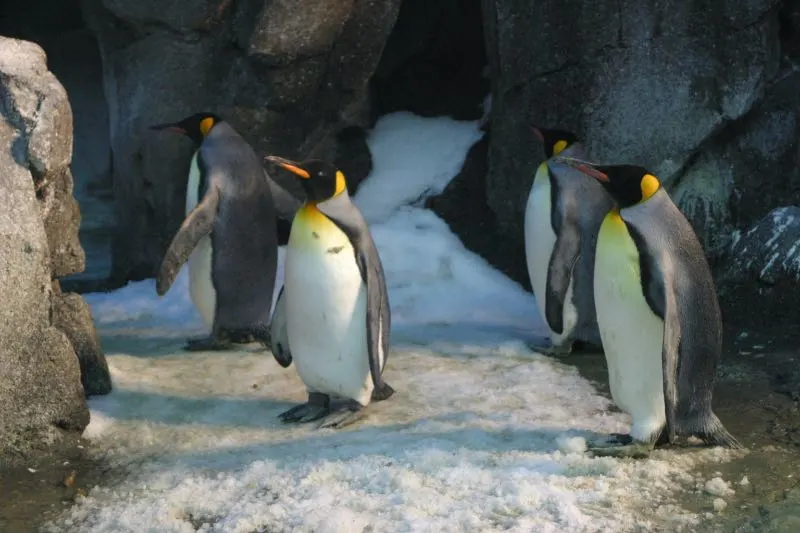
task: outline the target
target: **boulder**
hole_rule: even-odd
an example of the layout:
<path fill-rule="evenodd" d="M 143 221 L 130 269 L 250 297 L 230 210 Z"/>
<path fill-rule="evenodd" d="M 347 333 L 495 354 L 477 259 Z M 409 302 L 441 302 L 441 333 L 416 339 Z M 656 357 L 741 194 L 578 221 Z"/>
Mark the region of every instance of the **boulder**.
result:
<path fill-rule="evenodd" d="M 53 320 L 54 326 L 63 331 L 71 343 L 78 359 L 81 372 L 81 381 L 86 396 L 109 394 L 113 388 L 108 367 L 93 320 L 89 306 L 79 294 L 73 293 L 61 293 L 58 282 L 53 281 Z"/>
<path fill-rule="evenodd" d="M 339 132 L 351 127 L 370 127 L 374 120 L 368 85 L 398 12 L 401 0 L 314 0 L 306 2 L 287 0 L 232 2 L 228 0 L 182 0 L 133 2 L 120 0 L 82 0 L 85 19 L 97 37 L 104 66 L 104 86 L 108 104 L 118 231 L 114 239 L 112 275 L 119 281 L 153 276 L 183 216 L 186 178 L 192 146 L 186 139 L 155 134 L 147 129 L 150 124 L 176 120 L 200 110 L 214 111 L 226 119 L 261 153 L 275 153 L 292 158 L 313 154 L 332 159 L 358 145 L 365 151 L 366 145 L 339 139 Z M 291 191 L 298 186 L 287 176 L 275 174 L 276 181 Z M 354 182 L 364 178 L 358 174 L 347 177 Z"/>
<path fill-rule="evenodd" d="M 68 337 L 51 322 L 51 283 L 54 271 L 63 272 L 77 267 L 83 261 L 80 246 L 76 243 L 77 225 L 71 235 L 62 234 L 62 241 L 52 241 L 46 230 L 48 219 L 64 221 L 65 212 L 74 215 L 72 206 L 58 204 L 58 194 L 70 188 L 62 182 L 71 152 L 71 114 L 64 90 L 47 68 L 44 52 L 34 43 L 0 38 L 0 169 L 0 193 L 3 197 L 0 213 L 0 253 L 4 265 L 0 272 L 0 299 L 3 303 L 0 325 L 0 401 L 4 407 L 0 412 L 0 457 L 11 459 L 56 442 L 62 430 L 79 432 L 88 424 L 89 416 L 82 386 L 78 360 Z"/>
<path fill-rule="evenodd" d="M 800 278 L 800 206 L 790 206 L 775 209 L 742 234 L 736 234 L 733 245 L 721 263 L 719 278 L 719 290 L 730 320 L 752 322 L 755 316 L 762 323 L 785 323 L 796 324 L 800 319 L 800 296 L 797 289 Z"/>
<path fill-rule="evenodd" d="M 523 261 L 521 220 L 533 172 L 544 156 L 528 125 L 533 122 L 543 126 L 571 129 L 583 139 L 593 160 L 639 164 L 654 170 L 693 224 L 711 257 L 720 255 L 730 243 L 730 236 L 744 221 L 731 207 L 738 194 L 737 187 L 749 180 L 754 169 L 770 187 L 781 187 L 786 174 L 766 173 L 742 162 L 769 142 L 776 158 L 769 168 L 797 174 L 779 152 L 798 137 L 795 122 L 771 100 L 776 86 L 793 67 L 781 64 L 781 40 L 795 39 L 784 23 L 786 7 L 776 0 L 692 0 L 680 3 L 663 0 L 605 0 L 589 3 L 546 2 L 537 5 L 518 0 L 482 0 L 492 83 L 491 138 L 486 196 L 501 233 L 497 241 Z M 755 197 L 762 192 L 749 184 L 741 192 Z M 754 208 L 747 216 L 766 214 Z M 757 202 L 761 210 L 771 198 Z M 731 158 L 745 147 L 748 153 Z M 797 91 L 790 99 L 797 107 Z"/>

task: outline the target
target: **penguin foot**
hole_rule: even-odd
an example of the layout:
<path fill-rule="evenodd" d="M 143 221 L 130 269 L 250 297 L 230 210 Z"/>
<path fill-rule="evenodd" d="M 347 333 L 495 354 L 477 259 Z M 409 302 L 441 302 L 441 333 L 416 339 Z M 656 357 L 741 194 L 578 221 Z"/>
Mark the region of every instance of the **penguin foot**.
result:
<path fill-rule="evenodd" d="M 620 458 L 641 459 L 649 457 L 653 448 L 649 445 L 645 443 L 641 443 L 637 442 L 632 444 L 615 446 L 603 446 L 597 447 L 589 445 L 587 450 L 592 457 L 611 457 Z"/>
<path fill-rule="evenodd" d="M 618 434 L 616 433 L 611 435 L 603 441 L 587 445 L 587 451 L 594 457 L 605 457 L 628 458 L 635 459 L 648 458 L 653 449 L 653 445 L 646 443 L 636 441 L 628 434 Z"/>
<path fill-rule="evenodd" d="M 330 413 L 330 399 L 327 395 L 318 393 L 310 393 L 309 398 L 307 403 L 296 406 L 280 414 L 279 417 L 283 422 L 290 423 L 296 422 L 299 423 L 314 421 L 324 417 Z"/>
<path fill-rule="evenodd" d="M 188 339 L 186 345 L 182 348 L 186 351 L 221 351 L 231 349 L 233 345 L 229 339 L 224 337 L 223 338 L 212 336 L 196 339 Z"/>
<path fill-rule="evenodd" d="M 340 428 L 351 424 L 359 420 L 365 416 L 365 411 L 364 406 L 353 400 L 349 400 L 339 409 L 325 417 L 317 427 L 320 428 Z"/>
<path fill-rule="evenodd" d="M 529 348 L 541 354 L 553 357 L 564 357 L 570 355 L 573 347 L 572 343 L 568 342 L 560 345 L 548 345 L 546 346 L 534 344 L 533 343 L 529 344 Z"/>

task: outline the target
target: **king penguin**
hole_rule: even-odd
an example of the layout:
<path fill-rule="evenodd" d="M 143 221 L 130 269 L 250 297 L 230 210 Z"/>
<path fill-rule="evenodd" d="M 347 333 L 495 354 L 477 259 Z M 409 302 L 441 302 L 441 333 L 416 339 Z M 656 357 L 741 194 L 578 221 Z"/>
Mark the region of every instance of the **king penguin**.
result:
<path fill-rule="evenodd" d="M 342 427 L 360 419 L 370 402 L 388 399 L 395 392 L 382 378 L 388 354 L 391 323 L 389 302 L 382 264 L 367 224 L 361 213 L 349 198 L 344 174 L 328 162 L 311 160 L 300 163 L 270 155 L 267 160 L 293 173 L 302 183 L 307 200 L 294 217 L 287 248 L 284 282 L 273 316 L 271 331 L 273 355 L 284 368 L 294 360 L 297 371 L 308 391 L 308 401 L 281 414 L 280 418 L 286 422 L 307 422 L 322 419 L 318 427 Z M 332 398 L 344 400 L 340 408 L 332 409 Z"/>
<path fill-rule="evenodd" d="M 593 454 L 632 457 L 646 456 L 657 445 L 675 442 L 676 436 L 697 437 L 708 444 L 741 449 L 741 444 L 727 431 L 712 410 L 712 394 L 716 368 L 722 352 L 722 320 L 713 278 L 702 248 L 691 226 L 652 172 L 642 167 L 627 165 L 601 166 L 572 159 L 564 161 L 598 181 L 614 198 L 616 206 L 604 218 L 598 236 L 594 278 L 594 288 L 598 322 L 607 363 L 611 395 L 615 403 L 633 418 L 630 434 L 612 435 L 609 441 L 592 447 Z"/>
<path fill-rule="evenodd" d="M 166 252 L 157 277 L 157 293 L 162 296 L 169 290 L 183 264 L 189 260 L 190 298 L 211 333 L 205 338 L 189 340 L 184 349 L 192 351 L 229 349 L 233 343 L 259 342 L 269 345 L 269 323 L 277 266 L 278 249 L 275 206 L 261 161 L 248 143 L 226 122 L 213 113 L 196 113 L 176 123 L 154 125 L 150 129 L 174 131 L 185 135 L 194 142 L 197 148 L 191 159 L 186 196 L 186 217 Z"/>
<path fill-rule="evenodd" d="M 536 347 L 537 351 L 553 355 L 566 355 L 572 352 L 574 341 L 582 341 L 599 346 L 601 341 L 596 319 L 593 289 L 594 258 L 597 235 L 604 216 L 612 209 L 613 201 L 600 184 L 587 179 L 581 173 L 570 167 L 552 163 L 555 156 L 585 158 L 585 150 L 574 134 L 568 131 L 533 127 L 533 131 L 542 143 L 547 160 L 538 166 L 527 201 L 524 220 L 525 251 L 531 285 L 540 313 L 544 317 L 550 333 L 551 347 Z"/>

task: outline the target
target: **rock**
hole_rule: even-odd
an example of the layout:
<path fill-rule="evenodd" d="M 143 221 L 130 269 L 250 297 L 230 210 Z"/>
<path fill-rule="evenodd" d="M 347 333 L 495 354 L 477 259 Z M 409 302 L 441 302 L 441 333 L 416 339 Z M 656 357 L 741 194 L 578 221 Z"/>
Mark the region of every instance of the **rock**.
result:
<path fill-rule="evenodd" d="M 332 159 L 339 151 L 337 132 L 349 127 L 370 127 L 373 116 L 367 84 L 375 69 L 398 12 L 400 0 L 335 1 L 331 0 L 252 2 L 209 1 L 131 2 L 119 0 L 82 0 L 84 14 L 99 43 L 103 60 L 105 90 L 109 111 L 118 230 L 113 243 L 113 276 L 120 281 L 152 276 L 183 217 L 185 184 L 192 144 L 182 138 L 155 134 L 146 129 L 150 124 L 174 120 L 200 110 L 214 111 L 226 119 L 261 153 L 275 153 L 295 159 L 312 152 Z M 276 175 L 276 181 L 291 191 L 295 185 L 288 176 Z M 364 176 L 347 176 L 355 182 Z"/>
<path fill-rule="evenodd" d="M 733 0 L 690 1 L 680 4 L 658 0 L 605 0 L 589 4 L 549 3 L 547 9 L 518 0 L 483 0 L 488 52 L 492 74 L 491 141 L 489 151 L 488 204 L 496 216 L 504 246 L 515 251 L 521 239 L 523 213 L 531 171 L 543 160 L 528 123 L 571 129 L 583 139 L 594 160 L 640 164 L 654 170 L 688 215 L 710 252 L 719 255 L 727 243 L 726 237 L 738 223 L 730 208 L 736 184 L 747 179 L 735 165 L 729 173 L 724 155 L 734 151 L 737 127 L 750 120 L 749 113 L 763 102 L 765 93 L 781 75 L 779 3 L 775 0 L 755 0 L 743 3 Z M 770 129 L 770 134 L 783 139 L 791 138 L 784 123 Z M 516 260 L 525 261 L 520 249 Z M 784 178 L 775 176 L 773 184 Z"/>
<path fill-rule="evenodd" d="M 71 143 L 71 118 L 63 89 L 47 70 L 43 50 L 33 43 L 0 38 L 0 169 L 0 186 L 4 207 L 0 212 L 0 254 L 4 265 L 0 272 L 0 301 L 4 302 L 0 327 L 0 402 L 4 407 L 0 412 L 0 458 L 18 458 L 57 441 L 61 430 L 79 432 L 88 424 L 89 414 L 82 388 L 77 357 L 67 337 L 51 323 L 51 281 L 53 268 L 68 269 L 69 260 L 59 264 L 62 247 L 51 251 L 44 221 L 61 209 L 54 202 L 55 194 L 47 189 L 57 183 L 68 163 Z M 52 116 L 69 126 L 54 122 Z"/>
<path fill-rule="evenodd" d="M 83 388 L 86 396 L 109 394 L 112 389 L 110 375 L 104 353 L 100 345 L 100 340 L 95 327 L 89 306 L 80 295 L 73 293 L 61 293 L 56 280 L 53 289 L 53 319 L 54 325 L 66 334 L 74 349 L 80 365 Z"/>
<path fill-rule="evenodd" d="M 800 495 L 797 488 L 788 492 L 783 500 L 760 506 L 758 516 L 750 518 L 729 529 L 735 533 L 794 533 L 800 530 Z"/>
<path fill-rule="evenodd" d="M 800 277 L 800 206 L 776 208 L 736 239 L 730 251 L 721 263 L 725 264 L 718 281 L 721 300 L 725 305 L 731 320 L 747 320 L 759 315 L 761 321 L 796 323 L 800 320 L 800 295 L 796 289 Z"/>

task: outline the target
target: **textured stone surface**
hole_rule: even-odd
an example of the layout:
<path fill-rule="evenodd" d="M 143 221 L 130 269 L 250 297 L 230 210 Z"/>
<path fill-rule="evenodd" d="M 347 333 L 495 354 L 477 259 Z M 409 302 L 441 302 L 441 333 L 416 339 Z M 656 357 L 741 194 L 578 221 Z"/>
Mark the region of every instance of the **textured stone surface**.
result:
<path fill-rule="evenodd" d="M 797 289 L 800 278 L 800 206 L 776 208 L 736 239 L 720 266 L 719 282 L 722 301 L 726 303 L 732 319 L 747 321 L 757 317 L 762 321 L 787 321 L 794 324 L 800 321 L 800 295 Z"/>
<path fill-rule="evenodd" d="M 78 359 L 81 371 L 81 381 L 86 396 L 108 394 L 113 389 L 108 367 L 93 320 L 89 306 L 79 294 L 71 293 L 61 293 L 57 282 L 53 282 L 53 324 L 64 333 L 70 341 L 74 349 Z"/>
<path fill-rule="evenodd" d="M 104 65 L 104 87 L 108 103 L 116 203 L 119 226 L 114 242 L 113 275 L 119 280 L 151 277 L 183 216 L 185 183 L 192 146 L 186 139 L 154 134 L 146 129 L 150 124 L 176 120 L 202 109 L 217 112 L 232 124 L 261 153 L 278 153 L 287 157 L 303 157 L 310 153 L 332 159 L 351 148 L 342 148 L 337 133 L 344 128 L 371 126 L 373 118 L 367 86 L 399 10 L 400 0 L 315 0 L 308 2 L 248 0 L 240 2 L 193 0 L 137 3 L 120 0 L 83 0 L 84 15 L 98 38 Z M 276 174 L 276 181 L 291 190 L 297 186 L 286 176 Z M 364 176 L 352 175 L 350 179 L 356 182 Z"/>
<path fill-rule="evenodd" d="M 89 415 L 82 389 L 77 358 L 67 337 L 50 323 L 51 259 L 42 211 L 34 190 L 34 180 L 53 167 L 44 152 L 37 152 L 40 158 L 35 162 L 28 158 L 28 134 L 31 121 L 46 89 L 57 81 L 47 72 L 43 51 L 34 44 L 0 38 L 0 101 L 3 116 L 0 121 L 0 192 L 4 208 L 0 213 L 0 254 L 4 266 L 0 271 L 0 299 L 4 302 L 0 324 L 0 402 L 5 406 L 0 412 L 0 456 L 14 458 L 56 441 L 60 430 L 82 430 L 88 422 Z M 63 131 L 51 124 L 50 131 L 41 130 L 39 138 L 53 144 L 57 137 L 54 132 Z"/>
<path fill-rule="evenodd" d="M 0 315 L 0 401 L 5 407 L 0 412 L 0 457 L 15 459 L 55 443 L 63 431 L 81 432 L 88 422 L 89 414 L 81 381 L 81 369 L 71 340 L 85 353 L 94 341 L 94 360 L 103 360 L 86 304 L 78 295 L 61 295 L 55 278 L 83 270 L 84 255 L 78 240 L 79 212 L 72 194 L 72 180 L 70 168 L 72 145 L 72 114 L 64 88 L 47 69 L 45 54 L 39 46 L 29 42 L 0 38 L 0 170 L 0 202 L 4 207 L 0 214 L 0 256 L 4 259 L 0 272 L 0 298 L 4 303 Z M 107 368 L 103 365 L 96 368 L 108 378 Z"/>

